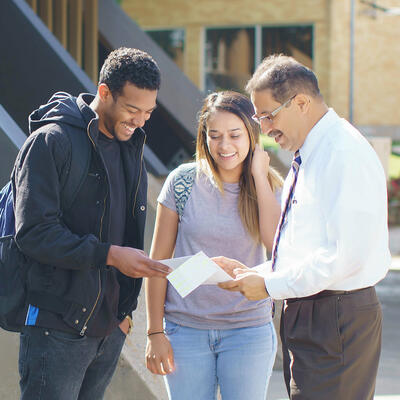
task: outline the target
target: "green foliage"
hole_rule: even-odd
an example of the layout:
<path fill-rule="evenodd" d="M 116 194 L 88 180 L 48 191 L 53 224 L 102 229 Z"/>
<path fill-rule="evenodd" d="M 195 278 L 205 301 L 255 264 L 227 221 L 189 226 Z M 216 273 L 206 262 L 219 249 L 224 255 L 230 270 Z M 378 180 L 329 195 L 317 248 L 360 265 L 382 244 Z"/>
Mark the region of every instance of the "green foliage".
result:
<path fill-rule="evenodd" d="M 392 178 L 399 178 L 400 176 L 400 156 L 395 154 L 391 154 L 389 160 L 389 177 Z"/>
<path fill-rule="evenodd" d="M 269 137 L 266 135 L 261 135 L 261 142 L 265 150 L 276 152 L 278 150 L 279 146 L 275 141 L 274 139 Z"/>

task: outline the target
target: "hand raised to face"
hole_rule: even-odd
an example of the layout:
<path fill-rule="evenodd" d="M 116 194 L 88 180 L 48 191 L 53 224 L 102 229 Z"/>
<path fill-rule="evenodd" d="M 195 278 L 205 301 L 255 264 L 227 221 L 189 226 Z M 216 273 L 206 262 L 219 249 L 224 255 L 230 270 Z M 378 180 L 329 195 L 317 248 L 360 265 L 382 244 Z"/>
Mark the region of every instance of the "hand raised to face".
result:
<path fill-rule="evenodd" d="M 258 176 L 264 177 L 267 176 L 269 168 L 270 160 L 269 154 L 260 147 L 260 145 L 256 144 L 254 149 L 251 167 L 251 172 L 253 177 L 255 178 Z"/>

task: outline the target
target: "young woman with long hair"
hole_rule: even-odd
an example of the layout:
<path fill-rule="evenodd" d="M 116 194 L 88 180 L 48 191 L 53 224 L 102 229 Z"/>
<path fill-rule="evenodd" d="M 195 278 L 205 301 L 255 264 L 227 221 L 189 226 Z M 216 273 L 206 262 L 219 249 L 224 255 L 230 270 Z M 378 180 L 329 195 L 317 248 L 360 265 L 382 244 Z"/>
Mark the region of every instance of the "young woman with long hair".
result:
<path fill-rule="evenodd" d="M 283 180 L 269 165 L 269 156 L 259 145 L 260 126 L 251 119 L 254 112 L 252 104 L 247 97 L 238 93 L 229 91 L 209 94 L 199 114 L 194 181 L 182 217 L 178 216 L 174 193 L 174 181 L 181 168 L 172 172 L 168 177 L 159 196 L 155 229 L 150 257 L 158 260 L 195 254 L 201 250 L 210 257 L 223 256 L 234 258 L 250 266 L 255 266 L 265 261 L 266 253 L 265 248 L 271 250 L 280 212 L 277 195 Z M 202 285 L 183 299 L 167 281 L 152 277 L 146 281 L 146 294 L 148 322 L 148 340 L 146 352 L 146 366 L 152 373 L 164 375 L 169 398 L 173 400 L 214 400 L 219 386 L 222 399 L 233 400 L 264 400 L 276 352 L 276 336 L 272 320 L 270 299 L 259 301 L 249 301 L 239 293 L 226 292 L 215 285 Z"/>

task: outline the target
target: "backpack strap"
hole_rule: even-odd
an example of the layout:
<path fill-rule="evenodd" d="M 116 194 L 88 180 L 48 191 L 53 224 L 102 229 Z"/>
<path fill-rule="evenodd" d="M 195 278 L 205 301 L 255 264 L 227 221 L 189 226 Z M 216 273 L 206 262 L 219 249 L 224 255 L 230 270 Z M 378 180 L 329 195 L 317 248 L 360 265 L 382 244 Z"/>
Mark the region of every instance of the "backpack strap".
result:
<path fill-rule="evenodd" d="M 189 163 L 187 164 L 183 164 L 178 168 L 176 173 L 174 177 L 174 193 L 176 208 L 178 215 L 179 221 L 181 221 L 187 201 L 190 196 L 192 188 L 196 174 L 196 163 Z"/>
<path fill-rule="evenodd" d="M 0 237 L 11 235 L 15 235 L 15 219 L 13 207 L 13 201 L 12 184 L 10 180 L 0 191 Z"/>
<path fill-rule="evenodd" d="M 71 142 L 71 157 L 70 164 L 65 183 L 61 190 L 61 194 L 62 208 L 64 211 L 70 209 L 74 200 L 82 185 L 88 172 L 91 159 L 91 146 L 85 130 L 65 129 Z"/>

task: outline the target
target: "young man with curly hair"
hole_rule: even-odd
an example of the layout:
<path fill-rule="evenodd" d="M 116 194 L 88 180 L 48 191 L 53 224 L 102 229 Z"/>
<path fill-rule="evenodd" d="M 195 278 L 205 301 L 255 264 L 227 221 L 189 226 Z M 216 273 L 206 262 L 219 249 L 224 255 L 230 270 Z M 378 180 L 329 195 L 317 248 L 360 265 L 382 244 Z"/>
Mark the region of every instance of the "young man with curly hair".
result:
<path fill-rule="evenodd" d="M 156 106 L 156 98 L 160 83 L 160 72 L 156 63 L 147 53 L 136 49 L 121 48 L 111 52 L 102 67 L 96 95 L 84 94 L 75 97 L 63 92 L 55 93 L 48 102 L 30 115 L 31 134 L 20 151 L 12 177 L 15 203 L 16 231 L 16 242 L 21 251 L 31 260 L 27 281 L 27 310 L 19 317 L 23 326 L 20 339 L 19 371 L 20 375 L 21 399 L 84 400 L 102 399 L 114 372 L 126 336 L 131 326 L 131 313 L 136 308 L 142 277 L 165 277 L 169 269 L 161 264 L 148 258 L 143 251 L 147 180 L 143 157 L 145 134 L 142 128 Z M 71 135 L 84 135 L 88 150 L 85 170 L 73 204 L 67 210 L 63 207 L 62 190 L 78 151 L 72 146 Z"/>

